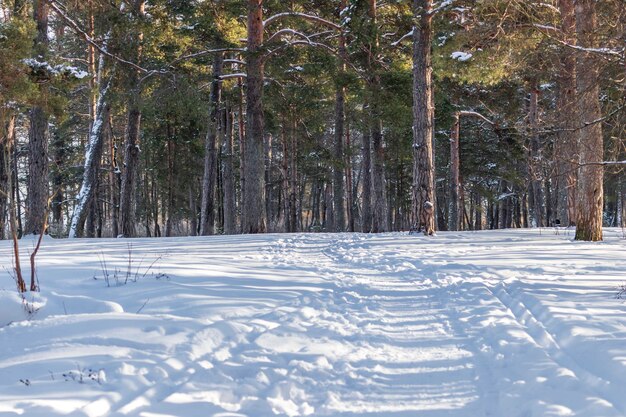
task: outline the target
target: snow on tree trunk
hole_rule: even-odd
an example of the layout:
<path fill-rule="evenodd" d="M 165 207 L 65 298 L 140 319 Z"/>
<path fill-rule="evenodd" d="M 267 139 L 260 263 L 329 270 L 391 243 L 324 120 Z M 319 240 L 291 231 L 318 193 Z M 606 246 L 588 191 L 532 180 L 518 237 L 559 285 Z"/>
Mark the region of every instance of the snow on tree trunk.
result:
<path fill-rule="evenodd" d="M 245 190 L 243 198 L 242 223 L 242 233 L 262 233 L 267 229 L 264 220 L 264 178 L 263 174 L 264 166 L 264 125 L 263 104 L 264 60 L 261 48 L 263 41 L 263 19 L 262 0 L 248 0 L 247 39 L 247 52 L 246 103 L 247 125 L 245 138 L 244 161 L 244 182 Z"/>
<path fill-rule="evenodd" d="M 221 86 L 222 82 L 220 78 L 222 74 L 223 62 L 223 53 L 215 53 L 213 63 L 213 68 L 209 115 L 209 125 L 205 141 L 204 172 L 203 176 L 202 189 L 201 217 L 200 234 L 204 236 L 214 234 L 215 208 L 215 190 L 217 174 L 217 139 L 219 127 L 218 115 L 221 98 Z"/>
<path fill-rule="evenodd" d="M 593 241 L 602 241 L 603 201 L 603 166 L 599 164 L 592 164 L 603 161 L 603 139 L 602 126 L 599 120 L 601 116 L 599 97 L 599 64 L 595 55 L 590 52 L 579 52 L 576 65 L 577 93 L 578 99 L 579 119 L 582 124 L 579 141 L 580 145 L 579 152 L 581 166 L 578 173 L 576 240 Z M 596 0 L 577 0 L 575 7 L 578 45 L 584 48 L 598 48 L 597 31 Z"/>
<path fill-rule="evenodd" d="M 77 203 L 72 216 L 68 238 L 78 238 L 83 237 L 85 220 L 86 220 L 90 204 L 94 195 L 97 181 L 104 140 L 104 134 L 109 118 L 109 112 L 108 93 L 110 85 L 110 79 L 102 80 L 102 74 L 104 66 L 104 57 L 101 55 L 99 64 L 98 77 L 100 84 L 99 98 L 96 105 L 95 120 L 93 121 L 86 150 L 83 177 L 79 193 L 77 199 Z"/>
<path fill-rule="evenodd" d="M 413 176 L 412 209 L 415 225 L 420 228 L 427 236 L 435 233 L 435 201 L 433 143 L 433 130 L 434 108 L 433 104 L 431 48 L 432 32 L 432 16 L 430 12 L 432 8 L 432 0 L 414 0 L 414 12 L 417 25 L 413 31 L 414 36 L 413 41 Z"/>

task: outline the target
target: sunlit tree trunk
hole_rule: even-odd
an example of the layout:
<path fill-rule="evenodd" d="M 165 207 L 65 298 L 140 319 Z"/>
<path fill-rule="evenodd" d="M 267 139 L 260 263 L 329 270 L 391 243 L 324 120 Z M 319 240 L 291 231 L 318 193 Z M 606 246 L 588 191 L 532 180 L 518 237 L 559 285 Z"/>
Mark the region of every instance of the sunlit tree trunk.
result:
<path fill-rule="evenodd" d="M 576 89 L 576 55 L 570 48 L 564 47 L 561 52 L 557 80 L 558 86 L 557 109 L 559 128 L 558 145 L 564 161 L 563 168 L 564 172 L 567 201 L 567 219 L 569 227 L 575 225 L 576 219 L 576 195 L 577 187 L 579 135 L 575 131 L 577 124 Z M 559 0 L 559 7 L 561 14 L 561 28 L 566 42 L 573 45 L 576 43 L 576 19 L 573 0 Z"/>
<path fill-rule="evenodd" d="M 431 43 L 432 39 L 432 0 L 413 0 L 415 23 L 413 37 L 413 175 L 412 210 L 415 224 L 427 235 L 432 235 L 435 231 L 435 200 L 433 148 L 433 127 L 434 111 L 432 85 Z"/>
<path fill-rule="evenodd" d="M 603 161 L 603 138 L 599 97 L 599 64 L 594 54 L 589 52 L 581 52 L 577 58 L 576 70 L 578 105 L 579 113 L 578 118 L 582 124 L 579 131 L 580 137 L 580 160 L 581 166 L 578 173 L 576 240 L 593 241 L 602 240 L 603 200 L 603 165 L 594 164 Z M 596 48 L 598 44 L 596 8 L 596 0 L 577 0 L 575 7 L 578 45 L 585 48 Z"/>
<path fill-rule="evenodd" d="M 244 174 L 245 190 L 243 198 L 242 233 L 260 233 L 265 232 L 266 228 L 264 221 L 264 179 L 263 175 L 264 165 L 264 126 L 263 103 L 264 61 L 261 46 L 263 42 L 263 19 L 262 0 L 248 0 L 247 39 L 247 53 L 246 104 L 247 126 L 245 139 L 244 160 Z"/>

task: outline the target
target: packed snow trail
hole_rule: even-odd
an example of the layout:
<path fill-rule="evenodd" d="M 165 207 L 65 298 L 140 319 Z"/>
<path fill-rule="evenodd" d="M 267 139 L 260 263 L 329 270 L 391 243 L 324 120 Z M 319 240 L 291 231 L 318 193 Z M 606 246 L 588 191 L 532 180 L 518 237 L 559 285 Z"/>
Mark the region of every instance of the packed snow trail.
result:
<path fill-rule="evenodd" d="M 615 231 L 602 245 L 572 242 L 567 235 L 541 234 L 537 230 L 442 234 L 434 239 L 401 235 L 323 234 L 244 236 L 177 239 L 47 241 L 41 255 L 39 275 L 44 292 L 38 301 L 42 307 L 32 320 L 0 327 L 0 415 L 53 416 L 222 417 L 231 416 L 408 416 L 431 417 L 479 416 L 510 417 L 569 416 L 608 417 L 626 415 L 626 307 L 612 295 L 622 280 L 624 243 Z M 107 287 L 103 279 L 103 260 L 112 276 Z M 9 245 L 0 246 L 0 258 L 10 251 Z M 135 260 L 128 275 L 129 252 Z M 0 296 L 8 299 L 8 288 Z"/>

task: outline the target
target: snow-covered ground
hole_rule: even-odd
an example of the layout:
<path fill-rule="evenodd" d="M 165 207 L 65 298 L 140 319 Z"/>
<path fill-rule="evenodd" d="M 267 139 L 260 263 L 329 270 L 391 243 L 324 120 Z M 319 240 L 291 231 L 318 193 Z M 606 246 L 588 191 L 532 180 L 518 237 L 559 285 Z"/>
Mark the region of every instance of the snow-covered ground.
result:
<path fill-rule="evenodd" d="M 26 320 L 9 272 L 11 265 L 10 242 L 0 242 L 0 386 L 0 416 L 127 416 L 158 417 L 311 416 L 512 417 L 579 416 L 626 416 L 626 304 L 614 295 L 626 281 L 626 243 L 620 230 L 610 229 L 603 243 L 573 242 L 571 231 L 533 230 L 442 233 L 433 238 L 395 234 L 331 234 L 228 236 L 177 239 L 45 240 L 38 259 L 41 295 L 28 295 L 28 302 L 39 310 Z M 32 249 L 33 242 L 24 240 L 23 251 Z"/>

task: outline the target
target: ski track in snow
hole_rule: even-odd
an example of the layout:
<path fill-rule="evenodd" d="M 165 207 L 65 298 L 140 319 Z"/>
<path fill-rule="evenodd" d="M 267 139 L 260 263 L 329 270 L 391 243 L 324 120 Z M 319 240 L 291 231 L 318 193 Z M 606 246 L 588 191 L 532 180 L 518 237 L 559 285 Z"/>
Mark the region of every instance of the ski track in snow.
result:
<path fill-rule="evenodd" d="M 434 239 L 394 234 L 301 234 L 136 241 L 137 258 L 146 264 L 162 256 L 154 270 L 170 277 L 158 279 L 134 274 L 138 281 L 109 289 L 92 277 L 101 273 L 101 260 L 106 254 L 111 272 L 119 268 L 122 277 L 130 248 L 124 240 L 48 241 L 42 251 L 39 274 L 44 290 L 48 284 L 43 275 L 55 280 L 46 304 L 33 320 L 0 327 L 0 416 L 137 416 L 142 417 L 313 416 L 528 417 L 551 416 L 626 416 L 626 308 L 622 302 L 611 298 L 622 278 L 624 241 L 619 240 L 617 231 L 607 232 L 609 242 L 594 244 L 571 242 L 569 237 L 532 230 L 442 234 Z M 8 259 L 9 245 L 1 245 L 0 259 Z"/>

